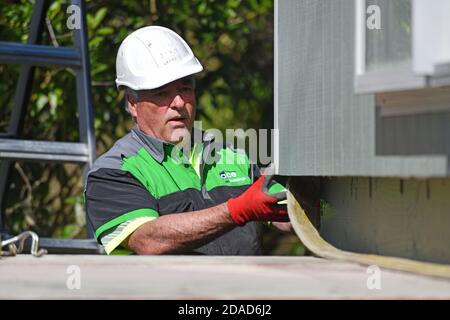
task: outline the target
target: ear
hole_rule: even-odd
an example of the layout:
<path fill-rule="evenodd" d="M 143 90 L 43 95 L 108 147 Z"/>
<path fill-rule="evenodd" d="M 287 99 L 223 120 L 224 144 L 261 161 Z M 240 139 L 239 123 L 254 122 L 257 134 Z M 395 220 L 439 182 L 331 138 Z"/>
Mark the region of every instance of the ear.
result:
<path fill-rule="evenodd" d="M 127 103 L 128 109 L 132 117 L 135 118 L 137 117 L 137 105 L 138 103 L 131 95 L 127 94 Z"/>

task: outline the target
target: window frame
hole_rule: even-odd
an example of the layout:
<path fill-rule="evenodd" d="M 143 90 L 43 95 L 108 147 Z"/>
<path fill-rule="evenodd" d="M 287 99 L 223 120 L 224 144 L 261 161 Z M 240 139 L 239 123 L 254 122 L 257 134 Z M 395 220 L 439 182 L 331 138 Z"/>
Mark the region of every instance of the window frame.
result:
<path fill-rule="evenodd" d="M 372 93 L 392 91 L 398 91 L 410 89 L 418 89 L 427 87 L 428 82 L 426 76 L 414 74 L 412 64 L 412 60 L 406 61 L 407 65 L 403 62 L 399 63 L 388 70 L 380 71 L 366 71 L 366 15 L 367 5 L 366 0 L 355 0 L 355 63 L 354 86 L 355 93 Z M 411 53 L 414 51 L 411 45 Z"/>

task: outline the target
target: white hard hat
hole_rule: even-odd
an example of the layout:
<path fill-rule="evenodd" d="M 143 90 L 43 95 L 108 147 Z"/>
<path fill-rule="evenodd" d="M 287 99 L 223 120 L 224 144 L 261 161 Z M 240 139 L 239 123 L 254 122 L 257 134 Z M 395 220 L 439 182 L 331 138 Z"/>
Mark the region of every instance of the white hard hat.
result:
<path fill-rule="evenodd" d="M 177 34 L 171 30 L 160 26 L 148 26 L 136 30 L 125 38 L 119 48 L 116 60 L 116 84 L 118 88 L 125 86 L 135 90 L 144 90 L 157 88 L 176 80 L 202 71 L 203 67 L 194 55 L 192 51 L 185 41 Z"/>

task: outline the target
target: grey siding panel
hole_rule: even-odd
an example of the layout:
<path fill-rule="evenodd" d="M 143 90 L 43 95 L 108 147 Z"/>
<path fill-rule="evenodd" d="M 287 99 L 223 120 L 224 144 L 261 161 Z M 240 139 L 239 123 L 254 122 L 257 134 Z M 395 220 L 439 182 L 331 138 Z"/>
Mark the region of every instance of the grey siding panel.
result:
<path fill-rule="evenodd" d="M 378 125 L 376 130 L 383 133 L 377 139 L 376 153 L 380 155 L 405 155 L 409 156 L 417 154 L 430 155 L 448 154 L 450 146 L 447 130 L 450 116 L 448 112 L 385 117 L 381 117 L 377 118 Z"/>
<path fill-rule="evenodd" d="M 277 168 L 280 175 L 354 176 L 398 176 L 407 177 L 448 176 L 449 113 L 443 113 L 382 117 L 377 115 L 374 95 L 355 95 L 353 87 L 354 61 L 354 0 L 278 0 L 277 4 L 275 60 L 276 91 L 275 96 L 275 128 L 279 129 Z"/>

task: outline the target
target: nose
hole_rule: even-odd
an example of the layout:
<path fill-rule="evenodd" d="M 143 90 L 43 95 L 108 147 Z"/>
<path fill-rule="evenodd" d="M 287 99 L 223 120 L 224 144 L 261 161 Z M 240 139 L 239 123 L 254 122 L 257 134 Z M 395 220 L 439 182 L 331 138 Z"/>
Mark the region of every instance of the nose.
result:
<path fill-rule="evenodd" d="M 172 101 L 170 105 L 171 108 L 179 108 L 184 107 L 185 103 L 185 102 L 181 95 L 177 94 Z"/>

